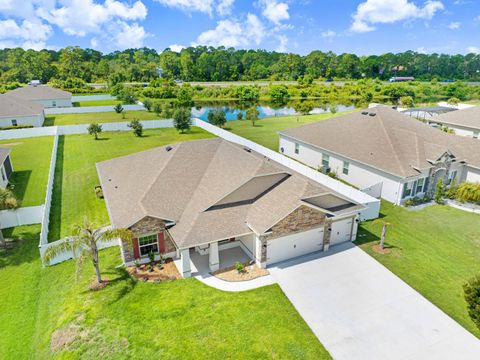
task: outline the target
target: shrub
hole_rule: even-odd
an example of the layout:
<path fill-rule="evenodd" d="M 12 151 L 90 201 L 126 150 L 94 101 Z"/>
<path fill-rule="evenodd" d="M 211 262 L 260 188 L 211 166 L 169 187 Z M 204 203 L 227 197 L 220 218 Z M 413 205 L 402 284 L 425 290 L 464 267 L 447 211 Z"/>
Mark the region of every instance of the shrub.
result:
<path fill-rule="evenodd" d="M 332 171 L 331 171 L 327 173 L 327 176 L 332 177 L 330 178 L 338 179 L 338 176 L 336 172 Z"/>
<path fill-rule="evenodd" d="M 124 109 L 121 104 L 122 103 L 118 103 L 118 104 L 114 106 L 114 111 L 118 114 L 122 113 L 124 110 Z"/>
<path fill-rule="evenodd" d="M 478 275 L 468 281 L 463 287 L 464 293 L 464 297 L 467 303 L 467 309 L 470 317 L 475 324 L 480 330 L 480 275 Z"/>
<path fill-rule="evenodd" d="M 407 107 L 411 108 L 414 107 L 414 101 L 412 97 L 410 96 L 402 96 L 400 99 L 400 104 Z"/>
<path fill-rule="evenodd" d="M 239 261 L 238 260 L 235 264 L 235 267 L 238 273 L 240 273 L 244 272 L 245 269 L 244 264 Z"/>
<path fill-rule="evenodd" d="M 90 135 L 94 135 L 96 141 L 98 138 L 98 133 L 99 135 L 102 131 L 102 125 L 95 123 L 93 123 L 88 126 L 87 130 Z"/>
<path fill-rule="evenodd" d="M 458 186 L 458 190 L 456 192 L 456 197 L 459 201 L 464 202 L 476 202 L 476 203 L 480 202 L 480 183 L 466 182 L 464 182 Z"/>
<path fill-rule="evenodd" d="M 152 110 L 153 102 L 152 100 L 147 98 L 143 102 L 144 106 L 146 109 L 146 110 L 150 112 Z"/>
<path fill-rule="evenodd" d="M 160 116 L 162 113 L 162 105 L 159 101 L 155 101 L 157 102 L 154 102 L 152 106 L 152 110 L 154 111 L 156 115 Z"/>
<path fill-rule="evenodd" d="M 434 198 L 436 203 L 439 204 L 443 204 L 444 188 L 444 183 L 442 179 L 439 179 L 436 185 L 435 197 Z"/>
<path fill-rule="evenodd" d="M 243 113 L 242 112 L 238 112 L 237 115 L 237 120 L 243 120 Z"/>
<path fill-rule="evenodd" d="M 141 122 L 137 119 L 134 119 L 129 123 L 126 125 L 133 130 L 134 135 L 138 137 L 142 137 L 143 133 L 143 126 Z"/>

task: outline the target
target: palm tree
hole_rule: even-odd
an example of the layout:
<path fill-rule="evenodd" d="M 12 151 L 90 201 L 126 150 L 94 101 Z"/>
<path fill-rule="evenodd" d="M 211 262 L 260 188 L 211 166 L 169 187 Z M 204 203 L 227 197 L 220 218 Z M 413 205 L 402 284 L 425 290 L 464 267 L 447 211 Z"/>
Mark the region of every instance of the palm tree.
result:
<path fill-rule="evenodd" d="M 87 217 L 85 216 L 83 224 L 75 226 L 73 239 L 62 242 L 47 249 L 43 257 L 45 262 L 48 263 L 61 253 L 72 250 L 74 255 L 77 259 L 77 271 L 85 259 L 90 257 L 94 266 L 98 283 L 102 283 L 99 265 L 99 253 L 98 244 L 102 241 L 112 240 L 118 238 L 127 242 L 132 242 L 132 234 L 130 230 L 126 229 L 112 229 L 106 230 L 103 228 L 97 228 L 90 223 Z M 77 255 L 79 251 L 79 256 L 77 257 Z"/>
<path fill-rule="evenodd" d="M 0 210 L 15 209 L 19 207 L 19 202 L 11 190 L 3 188 L 0 188 Z M 0 230 L 0 247 L 6 248 L 6 242 L 3 236 L 1 229 Z"/>
<path fill-rule="evenodd" d="M 382 230 L 380 242 L 380 247 L 383 251 L 384 247 L 385 239 L 386 237 L 387 227 L 391 225 L 391 224 L 381 219 L 377 219 L 373 221 L 372 225 L 382 224 Z"/>

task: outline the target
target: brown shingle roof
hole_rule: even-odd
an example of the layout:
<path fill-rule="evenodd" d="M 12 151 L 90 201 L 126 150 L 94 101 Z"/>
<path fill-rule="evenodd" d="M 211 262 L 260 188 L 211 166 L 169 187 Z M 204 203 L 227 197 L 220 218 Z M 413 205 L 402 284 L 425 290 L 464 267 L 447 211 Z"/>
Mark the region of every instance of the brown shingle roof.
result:
<path fill-rule="evenodd" d="M 33 116 L 37 116 L 43 114 L 43 106 L 39 104 L 19 98 L 9 96 L 5 95 L 0 95 L 0 117 L 8 117 Z"/>
<path fill-rule="evenodd" d="M 112 225 L 116 227 L 129 227 L 147 215 L 176 222 L 169 231 L 177 245 L 184 248 L 254 232 L 263 233 L 303 203 L 302 198 L 318 194 L 331 193 L 331 190 L 304 177 L 254 152 L 247 152 L 239 146 L 218 138 L 205 140 L 189 141 L 170 145 L 170 151 L 165 147 L 157 148 L 96 164 L 103 189 Z"/>
<path fill-rule="evenodd" d="M 418 169 L 424 169 L 432 167 L 430 161 L 435 161 L 448 151 L 454 154 L 458 161 L 466 160 L 471 166 L 480 167 L 480 141 L 444 133 L 417 120 L 391 109 L 380 107 L 350 114 L 331 119 L 286 130 L 279 133 L 291 138 L 313 146 L 401 177 L 406 177 L 418 175 Z"/>
<path fill-rule="evenodd" d="M 27 86 L 18 88 L 10 91 L 6 93 L 6 95 L 13 96 L 23 99 L 28 100 L 44 100 L 67 99 L 71 99 L 72 93 L 44 85 L 38 86 Z"/>
<path fill-rule="evenodd" d="M 478 130 L 480 131 L 480 106 L 476 106 L 465 109 L 454 111 L 437 116 L 431 121 L 437 122 L 448 125 L 457 125 Z"/>

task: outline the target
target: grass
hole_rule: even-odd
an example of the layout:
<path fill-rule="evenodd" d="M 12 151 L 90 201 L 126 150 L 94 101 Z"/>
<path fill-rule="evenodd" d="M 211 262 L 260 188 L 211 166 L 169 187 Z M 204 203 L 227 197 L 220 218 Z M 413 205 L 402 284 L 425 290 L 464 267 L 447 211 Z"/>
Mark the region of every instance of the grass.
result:
<path fill-rule="evenodd" d="M 73 106 L 78 107 L 101 106 L 107 106 L 111 105 L 112 107 L 120 103 L 121 105 L 121 101 L 119 100 L 109 99 L 111 100 L 102 100 L 82 101 L 77 101 L 73 103 Z"/>
<path fill-rule="evenodd" d="M 213 137 L 214 136 L 198 128 L 192 128 L 191 133 L 181 134 L 173 128 L 164 129 L 146 130 L 141 138 L 136 137 L 130 132 L 109 132 L 101 134 L 101 140 L 95 141 L 92 136 L 86 134 L 62 136 L 59 140 L 50 220 L 49 239 L 56 240 L 72 234 L 73 225 L 80 223 L 85 215 L 98 225 L 110 224 L 104 201 L 96 198 L 94 191 L 94 186 L 99 184 L 95 163 L 159 146 L 180 141 Z"/>
<path fill-rule="evenodd" d="M 113 106 L 112 108 L 112 112 L 96 113 L 70 114 L 66 114 L 50 115 L 45 118 L 44 126 L 55 126 L 66 125 L 83 124 L 98 123 L 121 122 L 130 121 L 134 119 L 143 120 L 156 120 L 161 118 L 156 113 L 142 110 L 138 111 L 130 111 L 124 112 L 125 117 L 113 111 Z"/>
<path fill-rule="evenodd" d="M 319 114 L 299 116 L 290 116 L 265 118 L 257 121 L 255 126 L 252 126 L 251 122 L 246 120 L 234 121 L 229 121 L 224 128 L 238 135 L 246 138 L 273 150 L 278 152 L 279 140 L 278 132 L 290 128 L 328 119 L 345 114 L 346 113 L 339 113 L 333 114 L 328 113 L 324 114 Z"/>
<path fill-rule="evenodd" d="M 11 148 L 11 160 L 14 171 L 10 179 L 10 183 L 14 185 L 14 192 L 17 198 L 21 200 L 23 206 L 33 206 L 40 205 L 44 203 L 50 163 L 53 144 L 53 137 L 44 136 L 46 137 L 40 137 L 0 141 L 0 146 Z"/>
<path fill-rule="evenodd" d="M 42 268 L 38 255 L 38 225 L 5 230 L 5 234 L 19 239 L 17 247 L 0 254 L 0 286 L 3 304 L 0 313 L 0 351 L 2 359 L 145 359 L 149 358 L 176 359 L 268 359 L 330 359 L 328 353 L 317 339 L 277 285 L 273 285 L 250 291 L 238 293 L 223 292 L 209 287 L 194 279 L 180 280 L 158 284 L 138 282 L 129 277 L 123 269 L 115 268 L 121 261 L 118 248 L 100 251 L 100 264 L 104 274 L 111 282 L 106 288 L 95 292 L 86 289 L 95 274 L 90 263 L 86 262 L 76 279 L 74 261 L 68 261 L 52 267 Z M 61 337 L 66 343 L 58 343 Z"/>
<path fill-rule="evenodd" d="M 372 250 L 372 244 L 377 244 L 381 229 L 381 225 L 375 225 L 370 222 L 363 224 L 360 229 L 356 244 L 388 268 L 476 336 L 480 338 L 480 331 L 471 320 L 466 309 L 462 286 L 465 282 L 480 271 L 480 216 L 445 206 L 434 205 L 419 211 L 410 211 L 383 201 L 381 209 L 381 215 L 383 219 L 391 224 L 387 231 L 386 243 L 390 249 L 390 254 L 380 254 Z"/>

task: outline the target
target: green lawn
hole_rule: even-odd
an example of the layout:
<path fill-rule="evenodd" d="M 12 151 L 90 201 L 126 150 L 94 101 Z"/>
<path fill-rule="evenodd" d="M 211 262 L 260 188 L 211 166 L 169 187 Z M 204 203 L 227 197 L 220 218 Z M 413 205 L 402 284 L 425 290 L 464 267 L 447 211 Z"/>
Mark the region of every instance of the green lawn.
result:
<path fill-rule="evenodd" d="M 14 193 L 22 202 L 22 206 L 34 206 L 43 204 L 45 199 L 47 182 L 53 144 L 53 137 L 46 136 L 41 137 L 7 140 L 0 141 L 0 147 L 12 148 L 11 159 L 14 171 L 10 179 L 10 183 L 14 185 Z"/>
<path fill-rule="evenodd" d="M 52 267 L 42 268 L 38 256 L 38 225 L 5 230 L 5 234 L 19 239 L 19 245 L 7 253 L 0 251 L 0 288 L 2 292 L 2 310 L 0 314 L 0 352 L 2 359 L 196 359 L 330 359 L 330 357 L 278 286 L 273 285 L 251 291 L 236 293 L 223 292 L 206 286 L 195 279 L 181 280 L 156 284 L 133 281 L 124 270 L 115 267 L 121 263 L 118 247 L 101 251 L 100 262 L 104 274 L 111 282 L 105 289 L 93 292 L 86 289 L 94 274 L 90 263 L 86 262 L 76 279 L 74 261 L 68 261 Z"/>
<path fill-rule="evenodd" d="M 257 121 L 256 125 L 252 126 L 251 122 L 246 120 L 234 121 L 230 121 L 225 125 L 225 129 L 230 131 L 238 135 L 246 138 L 273 150 L 278 151 L 279 138 L 277 132 L 290 128 L 299 126 L 318 121 L 324 120 L 346 114 L 347 113 L 339 113 L 333 114 L 327 113 L 325 114 L 319 114 L 300 116 L 290 116 L 265 118 Z"/>
<path fill-rule="evenodd" d="M 80 124 L 101 123 L 130 121 L 134 119 L 143 120 L 155 120 L 161 118 L 153 112 L 143 111 L 144 110 L 136 111 L 130 111 L 124 112 L 125 117 L 113 111 L 113 106 L 112 108 L 112 112 L 98 113 L 69 114 L 48 115 L 45 119 L 44 126 L 50 126 L 67 125 Z"/>
<path fill-rule="evenodd" d="M 381 231 L 381 225 L 373 225 L 371 221 L 362 225 L 356 243 L 365 251 L 383 264 L 476 336 L 480 338 L 480 330 L 476 327 L 469 317 L 463 295 L 462 285 L 475 274 L 480 273 L 480 215 L 470 213 L 454 209 L 450 207 L 435 205 L 419 211 L 410 211 L 404 208 L 393 205 L 383 201 L 381 209 L 382 218 L 391 224 L 387 232 L 386 242 L 392 252 L 388 254 L 378 254 L 372 250 L 372 245 L 378 243 L 378 237 Z"/>
<path fill-rule="evenodd" d="M 114 100 L 110 99 L 112 100 L 103 100 L 83 101 L 76 101 L 72 104 L 76 107 L 80 107 L 99 106 L 106 106 L 111 105 L 112 107 L 122 102 L 119 100 Z"/>
<path fill-rule="evenodd" d="M 51 214 L 50 219 L 49 240 L 56 240 L 72 234 L 73 225 L 80 223 L 85 214 L 98 225 L 108 224 L 109 220 L 104 201 L 96 198 L 94 191 L 94 186 L 99 184 L 95 163 L 155 147 L 180 141 L 212 137 L 214 136 L 198 128 L 192 128 L 191 133 L 181 134 L 173 128 L 144 130 L 144 137 L 139 138 L 134 136 L 131 132 L 109 132 L 101 134 L 101 140 L 95 141 L 91 135 L 73 135 L 63 136 L 59 138 Z"/>

